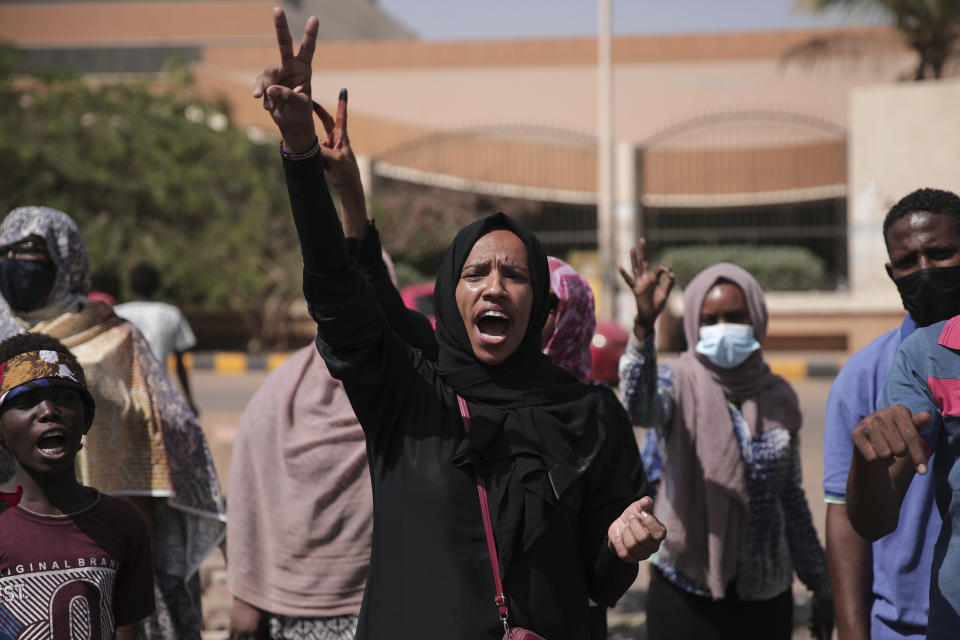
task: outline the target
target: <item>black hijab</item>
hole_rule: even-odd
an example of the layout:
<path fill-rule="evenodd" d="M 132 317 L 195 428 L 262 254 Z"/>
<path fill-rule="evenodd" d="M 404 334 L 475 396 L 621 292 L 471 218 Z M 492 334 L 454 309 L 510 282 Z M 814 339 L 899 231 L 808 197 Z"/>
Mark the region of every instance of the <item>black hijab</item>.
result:
<path fill-rule="evenodd" d="M 585 472 L 603 440 L 602 426 L 606 395 L 593 386 L 578 382 L 571 374 L 553 364 L 541 351 L 540 334 L 549 312 L 550 277 L 546 254 L 534 233 L 501 212 L 468 225 L 457 234 L 443 258 L 436 280 L 434 297 L 439 348 L 438 371 L 446 383 L 467 400 L 471 415 L 471 429 L 452 459 L 457 466 L 473 465 L 482 469 L 496 510 L 492 513 L 496 521 L 498 546 L 506 569 L 513 554 L 527 549 L 546 528 L 556 503 L 563 501 L 566 489 Z M 475 356 L 454 294 L 465 262 L 476 241 L 496 229 L 514 232 L 526 248 L 534 295 L 529 323 L 521 344 L 503 363 L 493 366 L 482 364 Z"/>
<path fill-rule="evenodd" d="M 436 280 L 434 295 L 437 322 L 436 331 L 439 344 L 438 368 L 441 376 L 465 398 L 504 408 L 541 404 L 545 399 L 559 391 L 573 392 L 575 379 L 550 361 L 541 351 L 541 332 L 549 312 L 550 278 L 546 255 L 537 237 L 522 225 L 501 212 L 476 221 L 460 230 L 444 255 Z M 530 318 L 523 340 L 514 353 L 501 364 L 492 366 L 482 364 L 475 356 L 455 296 L 462 269 L 475 243 L 483 236 L 496 230 L 507 230 L 519 237 L 526 247 L 534 294 Z"/>

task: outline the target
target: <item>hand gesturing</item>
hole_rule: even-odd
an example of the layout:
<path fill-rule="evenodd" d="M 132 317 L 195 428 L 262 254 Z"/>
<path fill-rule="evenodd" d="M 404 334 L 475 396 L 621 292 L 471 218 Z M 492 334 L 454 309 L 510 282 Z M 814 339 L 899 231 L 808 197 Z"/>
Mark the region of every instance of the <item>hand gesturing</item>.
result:
<path fill-rule="evenodd" d="M 263 98 L 263 105 L 278 126 L 288 151 L 298 153 L 306 151 L 314 144 L 316 137 L 312 116 L 311 89 L 310 84 L 312 72 L 311 63 L 315 48 L 319 24 L 317 17 L 310 17 L 306 24 L 303 38 L 298 53 L 294 56 L 292 40 L 284 11 L 274 7 L 273 14 L 281 63 L 266 68 L 256 79 L 253 94 L 255 98 Z"/>
<path fill-rule="evenodd" d="M 626 562 L 639 562 L 645 560 L 659 549 L 667 534 L 665 527 L 652 515 L 653 507 L 653 500 L 649 497 L 644 497 L 629 506 L 608 528 L 608 546 L 620 559 Z"/>
<path fill-rule="evenodd" d="M 320 142 L 320 152 L 324 159 L 324 164 L 330 184 L 339 190 L 348 189 L 359 189 L 362 197 L 362 187 L 356 159 L 352 150 L 347 132 L 347 89 L 341 89 L 338 100 L 337 110 L 335 120 L 318 102 L 313 102 L 313 109 L 321 121 L 326 133 L 326 139 Z"/>
<path fill-rule="evenodd" d="M 920 433 L 930 424 L 931 414 L 927 412 L 913 414 L 906 406 L 898 404 L 878 410 L 863 419 L 851 434 L 857 453 L 868 463 L 888 467 L 894 464 L 897 458 L 909 458 L 914 469 L 922 475 L 928 471 L 927 463 L 933 452 Z"/>
<path fill-rule="evenodd" d="M 632 275 L 620 266 L 619 272 L 626 283 L 631 289 L 636 301 L 637 311 L 634 330 L 638 339 L 642 340 L 653 331 L 654 322 L 657 316 L 662 312 L 671 291 L 675 283 L 675 276 L 669 268 L 660 264 L 654 271 L 650 270 L 646 255 L 646 244 L 645 239 L 641 238 L 638 243 L 639 253 L 639 261 L 637 249 L 631 248 Z M 660 281 L 666 276 L 665 282 Z"/>

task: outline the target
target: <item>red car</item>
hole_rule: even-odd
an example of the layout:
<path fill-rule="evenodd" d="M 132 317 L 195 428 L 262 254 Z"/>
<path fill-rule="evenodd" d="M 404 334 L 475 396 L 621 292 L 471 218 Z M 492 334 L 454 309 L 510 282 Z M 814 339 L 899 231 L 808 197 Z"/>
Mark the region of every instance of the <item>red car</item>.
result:
<path fill-rule="evenodd" d="M 400 289 L 401 296 L 406 307 L 419 312 L 428 317 L 435 330 L 436 326 L 435 312 L 433 302 L 434 286 L 434 282 L 425 282 L 404 287 Z"/>
<path fill-rule="evenodd" d="M 620 357 L 625 352 L 629 336 L 629 332 L 615 322 L 598 320 L 596 324 L 596 330 L 591 342 L 591 353 L 592 359 L 591 378 L 607 385 L 615 387 L 619 381 L 618 366 Z"/>
<path fill-rule="evenodd" d="M 592 367 L 590 376 L 592 379 L 611 386 L 618 384 L 618 361 L 626 348 L 629 332 L 616 323 L 598 320 L 595 333 L 591 342 Z M 434 282 L 426 282 L 400 288 L 401 297 L 408 308 L 418 311 L 428 317 L 435 328 L 436 324 L 433 300 Z"/>

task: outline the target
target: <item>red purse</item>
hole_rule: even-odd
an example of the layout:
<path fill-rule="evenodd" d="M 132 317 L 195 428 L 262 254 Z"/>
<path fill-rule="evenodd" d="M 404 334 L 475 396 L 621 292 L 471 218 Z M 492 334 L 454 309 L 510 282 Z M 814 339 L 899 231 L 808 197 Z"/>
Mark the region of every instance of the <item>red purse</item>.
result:
<path fill-rule="evenodd" d="M 475 470 L 479 498 L 485 533 L 496 591 L 494 602 L 498 608 L 499 616 L 504 628 L 503 640 L 545 640 L 543 637 L 529 630 L 518 627 L 511 628 L 508 622 L 508 609 L 500 578 L 498 559 L 484 480 L 478 470 Z M 464 398 L 457 394 L 457 398 L 465 430 L 469 432 L 471 423 L 468 406 Z"/>

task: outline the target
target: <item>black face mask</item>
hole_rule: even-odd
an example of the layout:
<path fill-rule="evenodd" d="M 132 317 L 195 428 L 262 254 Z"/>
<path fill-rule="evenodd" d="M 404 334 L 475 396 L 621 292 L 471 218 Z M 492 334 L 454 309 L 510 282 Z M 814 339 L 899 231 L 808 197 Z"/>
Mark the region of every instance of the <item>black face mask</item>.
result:
<path fill-rule="evenodd" d="M 924 327 L 960 314 L 960 265 L 956 266 L 931 268 L 918 271 L 898 279 L 894 280 L 905 308 L 919 327 Z"/>
<path fill-rule="evenodd" d="M 56 274 L 56 269 L 54 265 L 48 262 L 13 258 L 0 259 L 0 292 L 14 311 L 28 311 L 36 308 L 49 293 L 53 285 Z"/>

